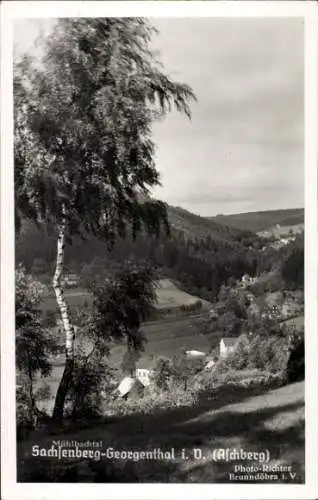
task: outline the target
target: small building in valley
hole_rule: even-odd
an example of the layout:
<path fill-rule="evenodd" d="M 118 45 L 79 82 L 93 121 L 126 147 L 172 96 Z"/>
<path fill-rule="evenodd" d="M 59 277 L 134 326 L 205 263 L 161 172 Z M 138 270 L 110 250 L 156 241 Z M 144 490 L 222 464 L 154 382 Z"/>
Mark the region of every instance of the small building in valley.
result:
<path fill-rule="evenodd" d="M 219 348 L 220 352 L 220 357 L 224 358 L 225 357 L 234 350 L 237 343 L 237 338 L 233 337 L 223 337 L 220 342 Z"/>
<path fill-rule="evenodd" d="M 153 374 L 153 370 L 155 361 L 146 358 L 139 360 L 136 364 L 135 371 L 133 375 L 126 374 L 118 386 L 113 393 L 113 395 L 126 399 L 132 396 L 142 396 L 144 392 L 145 388 L 151 385 L 151 378 Z"/>
<path fill-rule="evenodd" d="M 204 370 L 210 370 L 216 365 L 217 361 L 217 359 L 211 358 L 213 359 L 209 359 L 204 367 Z"/>
<path fill-rule="evenodd" d="M 74 273 L 70 273 L 66 275 L 65 275 L 62 281 L 63 281 L 63 285 L 67 287 L 74 288 L 78 286 L 79 284 L 80 279 L 78 275 Z"/>
<path fill-rule="evenodd" d="M 209 312 L 209 318 L 212 319 L 217 319 L 218 317 L 218 313 L 214 307 L 212 307 Z"/>
<path fill-rule="evenodd" d="M 156 359 L 153 357 L 144 357 L 137 361 L 135 375 L 138 380 L 142 383 L 144 387 L 148 387 L 151 383 L 151 379 L 153 375 L 155 366 L 156 364 Z"/>
<path fill-rule="evenodd" d="M 186 352 L 186 356 L 189 358 L 204 358 L 206 355 L 207 354 L 201 351 L 195 350 L 187 350 Z"/>
<path fill-rule="evenodd" d="M 115 390 L 114 389 L 113 395 L 121 398 L 126 399 L 130 396 L 135 395 L 142 395 L 143 392 L 145 387 L 140 380 L 139 380 L 135 377 L 126 376 L 123 379 Z"/>
<path fill-rule="evenodd" d="M 146 387 L 148 387 L 151 383 L 151 376 L 153 372 L 152 370 L 144 368 L 137 368 L 136 371 L 136 378 Z"/>

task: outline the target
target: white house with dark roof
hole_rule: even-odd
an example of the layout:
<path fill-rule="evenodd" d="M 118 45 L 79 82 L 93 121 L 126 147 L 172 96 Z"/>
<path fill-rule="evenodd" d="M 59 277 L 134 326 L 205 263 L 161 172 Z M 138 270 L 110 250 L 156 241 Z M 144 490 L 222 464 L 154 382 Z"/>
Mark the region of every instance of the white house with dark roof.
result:
<path fill-rule="evenodd" d="M 138 393 L 136 394 L 141 394 L 145 386 L 138 378 L 134 377 L 127 376 L 122 379 L 122 380 L 118 386 L 113 392 L 113 394 L 125 399 L 133 392 Z"/>
<path fill-rule="evenodd" d="M 238 339 L 234 337 L 224 337 L 220 340 L 219 349 L 220 353 L 220 357 L 224 358 L 225 357 L 231 352 L 234 350 Z"/>
<path fill-rule="evenodd" d="M 65 275 L 62 280 L 64 286 L 72 288 L 78 287 L 80 279 L 78 275 L 74 273 L 69 273 Z"/>
<path fill-rule="evenodd" d="M 204 370 L 211 370 L 216 364 L 217 360 L 212 358 L 212 359 L 207 360 L 207 362 L 205 366 L 204 365 Z"/>
<path fill-rule="evenodd" d="M 156 362 L 155 358 L 151 357 L 153 358 L 143 358 L 137 361 L 135 375 L 138 380 L 142 383 L 144 387 L 148 387 L 151 383 L 151 378 L 154 372 L 154 369 Z"/>
<path fill-rule="evenodd" d="M 151 381 L 152 370 L 144 368 L 137 368 L 136 371 L 136 378 L 146 387 L 150 385 Z"/>

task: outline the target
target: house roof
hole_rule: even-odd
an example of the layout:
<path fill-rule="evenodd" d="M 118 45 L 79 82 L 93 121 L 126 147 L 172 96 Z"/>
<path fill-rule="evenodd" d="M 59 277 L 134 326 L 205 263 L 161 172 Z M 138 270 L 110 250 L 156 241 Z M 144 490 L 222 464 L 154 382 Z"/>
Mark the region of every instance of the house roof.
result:
<path fill-rule="evenodd" d="M 136 369 L 146 369 L 150 370 L 153 369 L 156 363 L 156 359 L 152 359 L 148 357 L 143 357 L 136 362 Z"/>
<path fill-rule="evenodd" d="M 279 304 L 279 305 L 283 303 L 284 299 L 283 294 L 281 291 L 276 291 L 278 292 L 272 292 L 267 294 L 264 301 L 267 305 Z"/>
<path fill-rule="evenodd" d="M 237 342 L 237 338 L 235 337 L 224 337 L 221 339 L 221 343 L 223 341 L 225 346 L 234 346 Z"/>
<path fill-rule="evenodd" d="M 214 360 L 211 360 L 205 365 L 204 369 L 208 369 L 213 367 L 216 363 Z"/>
<path fill-rule="evenodd" d="M 130 393 L 133 388 L 139 385 L 140 386 L 144 386 L 144 385 L 139 379 L 126 376 L 120 383 L 115 391 L 119 392 L 122 397 Z"/>

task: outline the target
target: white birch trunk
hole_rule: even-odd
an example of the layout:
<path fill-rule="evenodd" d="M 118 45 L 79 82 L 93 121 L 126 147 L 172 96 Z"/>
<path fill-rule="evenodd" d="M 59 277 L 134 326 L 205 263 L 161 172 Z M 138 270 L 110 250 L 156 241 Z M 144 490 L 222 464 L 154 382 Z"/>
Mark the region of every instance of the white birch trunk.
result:
<path fill-rule="evenodd" d="M 57 302 L 60 312 L 65 334 L 65 346 L 66 358 L 74 359 L 74 351 L 75 331 L 69 320 L 69 313 L 68 306 L 65 299 L 61 280 L 64 267 L 65 234 L 66 230 L 66 225 L 65 206 L 63 208 L 64 217 L 61 224 L 60 223 L 57 244 L 57 254 L 56 267 L 53 279 L 53 286 L 55 293 Z"/>

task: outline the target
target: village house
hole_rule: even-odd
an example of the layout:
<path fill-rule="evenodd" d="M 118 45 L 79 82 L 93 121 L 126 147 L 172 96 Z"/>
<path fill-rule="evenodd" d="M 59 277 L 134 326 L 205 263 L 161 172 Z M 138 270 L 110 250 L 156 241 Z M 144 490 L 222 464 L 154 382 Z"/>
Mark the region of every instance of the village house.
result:
<path fill-rule="evenodd" d="M 223 337 L 220 342 L 219 346 L 220 358 L 224 358 L 234 351 L 235 348 L 237 343 L 237 338 L 233 337 Z"/>
<path fill-rule="evenodd" d="M 144 385 L 142 386 L 148 387 L 151 383 L 151 376 L 153 372 L 154 371 L 149 369 L 143 368 L 137 368 L 136 371 L 136 378 Z"/>
<path fill-rule="evenodd" d="M 212 369 L 215 366 L 216 362 L 214 359 L 210 359 L 212 360 L 209 360 L 207 364 L 204 366 L 204 370 Z"/>
<path fill-rule="evenodd" d="M 145 388 L 151 386 L 151 378 L 153 374 L 153 370 L 155 361 L 152 359 L 141 359 L 136 363 L 136 367 L 135 372 L 133 376 L 127 374 L 122 380 L 116 389 L 114 390 L 113 395 L 121 397 L 126 399 L 127 397 L 135 394 L 139 395 L 143 394 Z"/>
<path fill-rule="evenodd" d="M 219 350 L 220 349 L 216 348 L 207 356 L 206 361 L 206 365 L 204 366 L 204 370 L 210 370 L 214 368 L 218 360 L 219 356 Z"/>
<path fill-rule="evenodd" d="M 217 301 L 219 302 L 215 304 L 214 308 L 215 314 L 216 312 L 217 317 L 222 315 L 223 314 L 227 311 L 227 302 L 224 300 L 220 300 L 222 301 Z"/>
<path fill-rule="evenodd" d="M 254 294 L 250 292 L 248 292 L 247 294 L 246 292 L 245 298 L 246 300 L 249 304 L 250 305 L 255 303 L 255 299 L 256 299 Z"/>
<path fill-rule="evenodd" d="M 139 396 L 143 394 L 145 387 L 143 383 L 138 379 L 135 377 L 127 376 L 122 379 L 122 380 L 118 386 L 113 392 L 113 396 L 117 396 L 127 400 L 128 396 L 137 395 Z"/>
<path fill-rule="evenodd" d="M 189 350 L 185 352 L 185 353 L 188 358 L 202 358 L 206 356 L 206 353 L 205 353 L 201 351 L 193 350 Z"/>
<path fill-rule="evenodd" d="M 264 300 L 264 304 L 262 312 L 262 318 L 266 317 L 270 319 L 280 319 L 282 315 L 282 309 L 284 302 L 284 294 L 280 291 L 270 293 L 266 296 Z"/>
<path fill-rule="evenodd" d="M 247 274 L 246 274 L 242 276 L 240 284 L 240 287 L 244 289 L 247 287 L 252 285 L 256 283 L 257 279 L 254 277 L 252 277 Z"/>
<path fill-rule="evenodd" d="M 78 275 L 74 273 L 70 273 L 70 274 L 65 275 L 62 281 L 64 286 L 72 288 L 74 288 L 78 286 L 80 280 Z"/>
<path fill-rule="evenodd" d="M 247 309 L 247 313 L 248 317 L 255 318 L 259 318 L 261 313 L 261 311 L 260 307 L 256 302 L 252 302 L 248 307 Z"/>
<path fill-rule="evenodd" d="M 218 314 L 215 308 L 213 307 L 212 307 L 209 312 L 209 315 L 210 319 L 216 319 L 218 318 Z"/>
<path fill-rule="evenodd" d="M 265 304 L 263 310 L 261 317 L 264 319 L 266 318 L 271 319 L 280 319 L 281 317 L 281 308 L 279 305 L 275 304 L 271 305 Z"/>
<path fill-rule="evenodd" d="M 271 231 L 265 230 L 264 231 L 258 232 L 257 235 L 263 238 L 267 238 L 265 239 L 271 238 L 273 234 L 272 233 Z"/>

